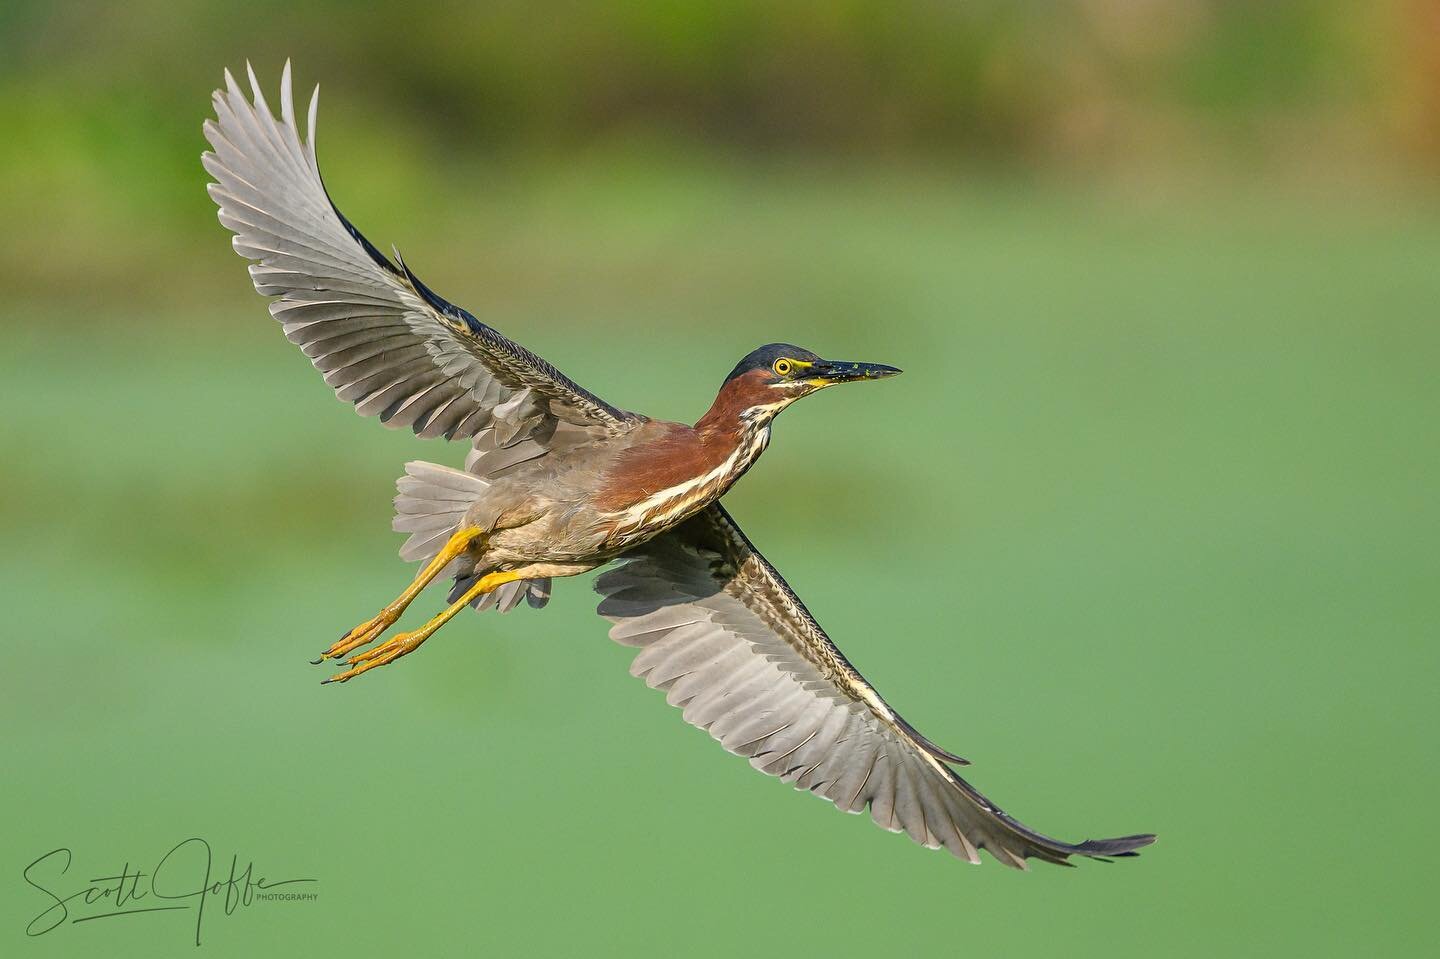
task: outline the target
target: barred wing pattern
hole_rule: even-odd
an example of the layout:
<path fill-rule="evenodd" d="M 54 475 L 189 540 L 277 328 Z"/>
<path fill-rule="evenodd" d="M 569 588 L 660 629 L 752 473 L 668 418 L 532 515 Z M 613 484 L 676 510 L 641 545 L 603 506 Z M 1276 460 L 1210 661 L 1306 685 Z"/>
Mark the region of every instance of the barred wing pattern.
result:
<path fill-rule="evenodd" d="M 289 62 L 281 78 L 280 120 L 273 116 L 252 70 L 246 66 L 252 94 L 248 98 L 227 70 L 225 89 L 214 92 L 215 120 L 205 121 L 204 132 L 213 149 L 202 157 L 222 224 L 235 233 L 233 248 L 254 263 L 248 268 L 258 293 L 276 298 L 269 306 L 288 338 L 304 351 L 339 397 L 393 428 L 408 427 L 421 437 L 470 438 L 473 448 L 466 465 L 468 471 L 487 477 L 563 444 L 628 430 L 637 419 L 596 397 L 540 358 L 434 293 L 407 268 L 380 253 L 336 208 L 323 185 L 315 150 L 318 86 L 311 99 L 304 142 L 295 115 Z M 532 602 L 548 595 L 548 583 L 516 584 L 486 599 L 508 608 L 528 588 Z M 406 559 L 426 558 L 439 546 L 431 536 L 413 535 L 401 552 Z"/>
<path fill-rule="evenodd" d="M 597 611 L 614 624 L 609 635 L 619 643 L 640 648 L 630 671 L 667 695 L 688 722 L 706 730 L 729 751 L 747 757 L 755 768 L 824 797 L 852 814 L 868 809 L 876 823 L 931 848 L 943 847 L 958 857 L 977 863 L 980 848 L 1008 866 L 1024 868 L 1028 857 L 1064 865 L 1072 855 L 1101 859 L 1129 856 L 1155 839 L 1150 834 L 1069 844 L 1038 834 L 1004 813 L 954 772 L 950 765 L 966 762 L 932 744 L 892 710 L 835 647 L 798 598 L 718 503 L 658 538 L 597 579 L 596 589 L 605 596 Z"/>

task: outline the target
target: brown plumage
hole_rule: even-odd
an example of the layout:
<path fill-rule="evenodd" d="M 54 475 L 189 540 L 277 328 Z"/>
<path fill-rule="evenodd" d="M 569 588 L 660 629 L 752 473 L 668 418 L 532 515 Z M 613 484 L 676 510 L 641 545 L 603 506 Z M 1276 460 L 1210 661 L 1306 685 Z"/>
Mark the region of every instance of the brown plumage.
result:
<path fill-rule="evenodd" d="M 228 73 L 205 132 L 214 150 L 203 158 L 220 216 L 274 315 L 342 399 L 391 426 L 470 443 L 464 470 L 412 461 L 399 481 L 394 527 L 410 534 L 400 555 L 424 565 L 412 585 L 374 617 L 342 635 L 320 659 L 343 659 L 346 669 L 326 682 L 348 680 L 407 655 L 467 606 L 545 605 L 555 576 L 572 576 L 618 560 L 596 583 L 614 640 L 639 649 L 631 670 L 684 710 L 684 717 L 762 770 L 923 843 L 975 862 L 982 848 L 1006 865 L 1023 867 L 1029 857 L 1062 864 L 1071 856 L 1128 857 L 1155 837 L 1142 835 L 1070 844 L 1035 833 L 1001 811 L 954 772 L 965 761 L 927 740 L 888 705 L 837 648 L 784 580 L 753 546 L 718 501 L 767 448 L 772 419 L 790 403 L 831 384 L 888 377 L 900 371 L 876 364 L 829 361 L 798 347 L 774 343 L 749 353 L 727 377 L 710 409 L 692 426 L 651 419 L 610 405 L 501 333 L 436 295 L 403 264 L 384 256 L 336 209 L 322 185 L 314 149 L 315 98 L 303 141 L 295 115 L 287 63 L 276 120 L 251 72 L 252 100 Z M 370 648 L 429 583 L 453 578 L 450 607 L 420 628 Z"/>
<path fill-rule="evenodd" d="M 757 369 L 725 382 L 710 409 L 692 426 L 673 422 L 651 421 L 619 455 L 611 468 L 602 478 L 595 505 L 602 510 L 621 511 L 655 493 L 709 473 L 721 467 L 769 425 L 744 416 L 745 410 L 775 401 L 764 370 Z M 737 464 L 737 469 L 725 476 L 724 488 L 728 488 L 754 461 L 753 456 Z"/>

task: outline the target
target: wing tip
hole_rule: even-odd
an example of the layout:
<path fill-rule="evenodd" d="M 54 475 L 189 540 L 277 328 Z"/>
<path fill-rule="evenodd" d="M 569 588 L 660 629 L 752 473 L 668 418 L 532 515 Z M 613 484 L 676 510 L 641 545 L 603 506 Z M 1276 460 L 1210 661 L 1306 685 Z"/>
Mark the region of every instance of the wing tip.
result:
<path fill-rule="evenodd" d="M 1153 834 L 1138 834 L 1128 836 L 1096 840 L 1088 840 L 1074 845 L 1052 840 L 1042 843 L 1037 841 L 1038 837 L 1031 837 L 1029 844 L 1018 852 L 1002 845 L 998 849 L 987 845 L 983 847 L 1002 865 L 1028 871 L 1028 861 L 1032 859 L 1058 866 L 1073 868 L 1078 864 L 1069 860 L 1073 856 L 1079 856 L 1096 862 L 1111 863 L 1119 859 L 1138 858 L 1138 850 L 1155 842 L 1157 837 Z"/>
<path fill-rule="evenodd" d="M 1153 844 L 1158 838 L 1156 834 L 1135 834 L 1128 836 L 1097 840 L 1088 840 L 1072 847 L 1072 853 L 1103 861 L 1119 858 L 1133 858 L 1139 855 L 1138 850 Z"/>

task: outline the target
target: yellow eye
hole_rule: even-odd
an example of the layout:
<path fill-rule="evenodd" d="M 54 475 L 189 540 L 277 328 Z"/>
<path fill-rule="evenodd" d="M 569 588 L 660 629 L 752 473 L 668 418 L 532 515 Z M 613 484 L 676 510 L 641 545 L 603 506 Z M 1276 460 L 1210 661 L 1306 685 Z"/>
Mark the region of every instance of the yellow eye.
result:
<path fill-rule="evenodd" d="M 775 361 L 773 365 L 773 369 L 776 374 L 782 376 L 786 376 L 790 374 L 793 368 L 793 362 L 788 359 L 782 358 Z"/>

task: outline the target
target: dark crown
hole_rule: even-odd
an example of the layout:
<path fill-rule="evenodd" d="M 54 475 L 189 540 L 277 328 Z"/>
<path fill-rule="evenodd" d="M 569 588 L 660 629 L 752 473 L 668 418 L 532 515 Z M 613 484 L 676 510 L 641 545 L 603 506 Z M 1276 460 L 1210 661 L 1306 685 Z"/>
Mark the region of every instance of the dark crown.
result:
<path fill-rule="evenodd" d="M 782 357 L 810 362 L 816 361 L 821 359 L 817 354 L 795 345 L 782 343 L 772 343 L 758 348 L 747 355 L 741 360 L 726 378 L 726 383 L 754 369 L 771 369 L 775 361 Z"/>

